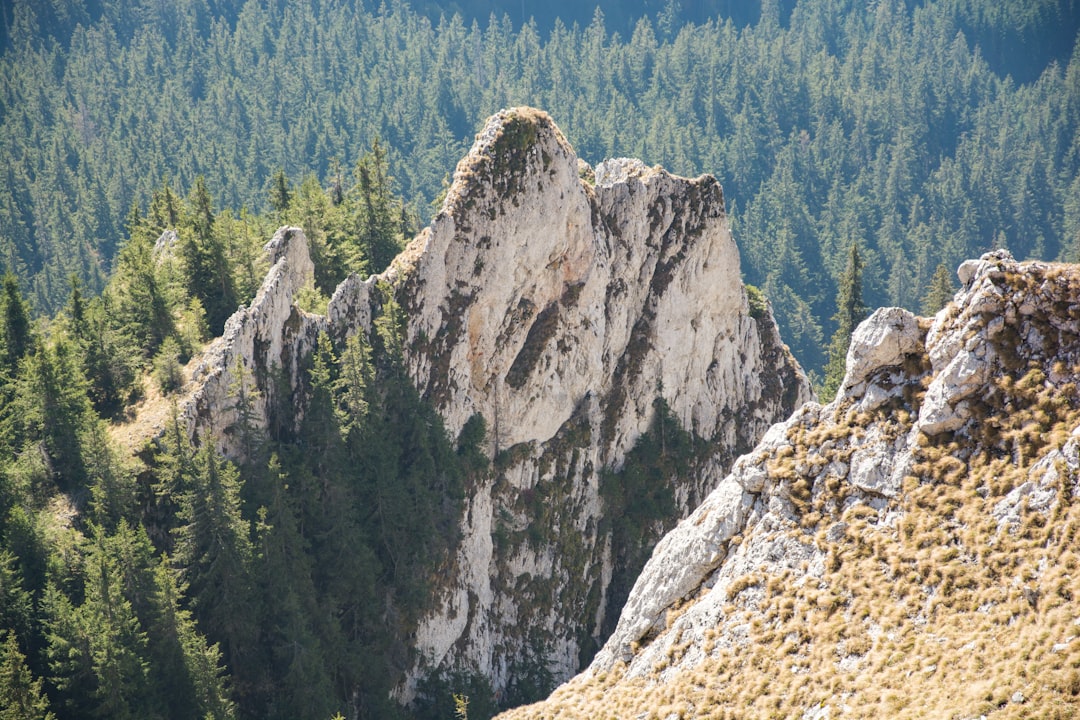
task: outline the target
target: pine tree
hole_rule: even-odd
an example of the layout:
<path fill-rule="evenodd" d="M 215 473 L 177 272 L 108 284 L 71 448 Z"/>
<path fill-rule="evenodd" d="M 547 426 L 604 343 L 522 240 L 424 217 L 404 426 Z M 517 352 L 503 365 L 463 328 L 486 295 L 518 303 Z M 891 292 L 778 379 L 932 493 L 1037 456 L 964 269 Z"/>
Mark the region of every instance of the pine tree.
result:
<path fill-rule="evenodd" d="M 833 318 L 836 328 L 829 347 L 829 357 L 820 396 L 823 402 L 829 402 L 835 397 L 846 370 L 846 358 L 852 334 L 859 322 L 867 316 L 867 309 L 862 300 L 862 265 L 857 244 L 852 243 L 849 249 L 848 262 L 839 284 L 837 300 L 837 310 Z"/>
<path fill-rule="evenodd" d="M 114 446 L 103 421 L 93 418 L 88 420 L 80 439 L 83 457 L 91 492 L 90 513 L 96 523 L 110 529 L 116 529 L 125 518 L 131 517 L 135 506 L 136 482 L 131 472 L 122 460 L 123 456 Z"/>
<path fill-rule="evenodd" d="M 334 611 L 320 606 L 320 598 L 325 599 L 327 587 L 315 588 L 313 567 L 320 542 L 328 531 L 325 505 L 316 498 L 302 497 L 309 493 L 292 491 L 290 487 L 296 481 L 283 472 L 276 457 L 272 457 L 267 468 L 268 479 L 274 490 L 269 507 L 262 512 L 263 520 L 258 529 L 260 573 L 259 586 L 262 594 L 275 600 L 266 607 L 262 626 L 267 629 L 263 643 L 270 650 L 266 669 L 273 677 L 274 697 L 269 704 L 276 711 L 268 715 L 281 719 L 302 716 L 327 717 L 334 710 L 331 664 L 334 658 L 330 648 L 342 641 L 333 622 L 327 623 Z M 345 570 L 352 560 L 339 553 L 337 567 Z M 310 486 L 321 477 L 299 481 L 300 486 Z M 340 504 L 330 512 L 346 512 L 348 503 Z"/>
<path fill-rule="evenodd" d="M 109 314 L 109 322 L 128 343 L 134 346 L 143 358 L 152 357 L 157 351 L 164 339 L 175 333 L 175 326 L 165 285 L 159 277 L 153 251 L 153 239 L 135 227 L 129 227 L 129 238 L 119 251 L 116 268 L 107 293 L 109 307 L 115 312 Z"/>
<path fill-rule="evenodd" d="M 279 169 L 274 174 L 271 180 L 271 186 L 269 196 L 270 205 L 276 213 L 276 217 L 280 220 L 283 216 L 290 208 L 293 192 L 289 186 L 288 180 L 283 170 Z"/>
<path fill-rule="evenodd" d="M 952 300 L 955 290 L 952 279 L 952 275 L 947 266 L 941 262 L 937 267 L 922 302 L 920 310 L 924 316 L 934 315 Z"/>
<path fill-rule="evenodd" d="M 321 186 L 316 175 L 311 173 L 306 176 L 292 197 L 285 222 L 302 227 L 309 241 L 309 250 L 314 267 L 315 286 L 329 297 L 346 274 L 336 250 L 344 243 L 340 237 L 330 238 L 331 233 L 341 234 L 340 230 L 332 225 L 332 219 L 340 215 L 339 209 L 333 204 Z M 354 268 L 358 273 L 365 268 Z"/>
<path fill-rule="evenodd" d="M 401 230 L 403 209 L 392 193 L 392 180 L 389 176 L 385 149 L 377 140 L 370 151 L 360 159 L 354 172 L 356 183 L 352 191 L 356 205 L 355 220 L 360 253 L 368 265 L 368 269 L 379 272 L 387 268 L 402 248 Z"/>
<path fill-rule="evenodd" d="M 216 336 L 222 332 L 225 321 L 237 308 L 238 298 L 224 240 L 215 229 L 215 217 L 212 200 L 205 179 L 201 175 L 196 178 L 188 205 L 187 230 L 180 245 L 187 288 L 190 296 L 199 300 L 206 313 L 206 318 L 211 332 Z"/>
<path fill-rule="evenodd" d="M 179 226 L 181 202 L 166 178 L 158 190 L 154 192 L 151 201 L 148 221 L 155 231 L 160 232 L 166 229 L 175 229 Z M 129 225 L 129 235 L 131 229 Z"/>
<path fill-rule="evenodd" d="M 68 331 L 81 357 L 81 366 L 88 383 L 88 394 L 95 410 L 102 416 L 114 417 L 121 412 L 134 387 L 137 376 L 139 351 L 117 328 L 110 324 L 108 309 L 111 303 L 108 295 L 94 299 L 88 303 L 84 300 L 78 280 L 73 277 L 71 294 L 67 308 L 68 320 Z"/>
<path fill-rule="evenodd" d="M 238 356 L 232 370 L 233 379 L 228 388 L 229 396 L 233 401 L 236 413 L 236 423 L 241 455 L 246 461 L 256 460 L 262 448 L 262 437 L 257 424 L 256 404 L 259 400 L 261 395 L 256 385 L 252 372 L 244 366 L 241 358 Z"/>
<path fill-rule="evenodd" d="M 204 637 L 199 634 L 190 612 L 182 607 L 184 588 L 166 562 L 162 560 L 154 571 L 155 590 L 152 597 L 156 612 L 148 632 L 153 662 L 151 669 L 161 690 L 163 706 L 170 709 L 172 717 L 178 720 L 225 720 L 234 716 L 235 708 L 229 696 L 225 672 L 218 645 L 208 645 Z"/>
<path fill-rule="evenodd" d="M 14 405 L 26 439 L 41 442 L 49 457 L 54 480 L 63 488 L 68 489 L 85 483 L 85 467 L 80 440 L 81 434 L 93 416 L 87 393 L 87 387 L 70 344 L 62 338 L 58 342 L 40 348 L 29 357 L 18 380 Z"/>
<path fill-rule="evenodd" d="M 90 524 L 91 539 L 83 544 L 84 557 L 81 569 L 84 577 L 82 602 L 76 606 L 70 597 L 52 582 L 47 587 L 41 602 L 47 630 L 48 650 L 53 684 L 73 716 L 126 719 L 146 716 L 152 700 L 147 691 L 147 639 L 131 602 L 125 593 L 125 569 L 121 566 L 116 546 L 99 527 Z"/>
<path fill-rule="evenodd" d="M 0 628 L 6 629 L 14 639 L 24 644 L 28 641 L 31 635 L 31 624 L 33 620 L 33 603 L 31 595 L 23 586 L 22 577 L 17 564 L 18 558 L 5 548 L 0 547 Z"/>
<path fill-rule="evenodd" d="M 177 479 L 180 493 L 178 516 L 183 524 L 177 529 L 174 559 L 188 585 L 200 625 L 212 639 L 223 643 L 230 664 L 238 663 L 253 639 L 253 617 L 254 597 L 251 580 L 252 547 L 247 523 L 241 515 L 240 478 L 236 467 L 222 458 L 208 439 Z"/>
<path fill-rule="evenodd" d="M 145 695 L 148 667 L 145 660 L 147 639 L 130 601 L 125 597 L 120 568 L 106 546 L 103 530 L 96 529 L 86 568 L 86 598 L 79 612 L 83 632 L 88 641 L 91 672 L 98 683 L 94 692 L 94 713 L 97 717 L 118 719 L 142 717 L 150 700 Z"/>
<path fill-rule="evenodd" d="M 48 700 L 42 690 L 42 680 L 33 676 L 26 663 L 14 633 L 0 629 L 0 720 L 53 720 L 55 717 L 49 709 Z"/>
<path fill-rule="evenodd" d="M 339 376 L 333 387 L 336 403 L 336 411 L 342 434 L 346 435 L 350 432 L 361 428 L 368 411 L 368 404 L 366 390 L 372 379 L 371 351 L 362 332 L 357 332 L 347 340 L 345 349 L 338 362 Z"/>
<path fill-rule="evenodd" d="M 1 297 L 3 316 L 3 334 L 2 363 L 10 374 L 14 375 L 18 361 L 30 350 L 32 343 L 31 333 L 30 312 L 20 293 L 18 280 L 10 273 L 6 273 L 2 281 L 3 288 Z"/>

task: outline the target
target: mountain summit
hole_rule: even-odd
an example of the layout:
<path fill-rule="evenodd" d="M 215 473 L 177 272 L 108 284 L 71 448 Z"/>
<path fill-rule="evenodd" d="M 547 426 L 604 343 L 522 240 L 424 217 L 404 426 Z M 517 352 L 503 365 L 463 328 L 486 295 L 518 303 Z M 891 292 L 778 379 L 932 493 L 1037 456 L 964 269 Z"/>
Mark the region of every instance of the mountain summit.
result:
<path fill-rule="evenodd" d="M 548 114 L 520 107 L 492 116 L 461 163 L 437 217 L 380 276 L 347 278 L 332 296 L 325 316 L 303 312 L 291 300 L 312 275 L 305 237 L 299 228 L 282 228 L 268 246 L 273 266 L 255 301 L 228 321 L 225 336 L 207 351 L 179 411 L 193 437 L 212 439 L 226 454 L 242 454 L 245 432 L 296 421 L 271 416 L 285 392 L 302 415 L 306 362 L 323 331 L 341 345 L 355 333 L 370 338 L 380 323 L 395 326 L 405 367 L 420 396 L 437 410 L 450 436 L 477 439 L 490 468 L 466 490 L 457 551 L 431 582 L 432 594 L 415 624 L 402 633 L 400 700 L 422 699 L 431 682 L 481 678 L 504 703 L 533 699 L 582 668 L 605 638 L 651 545 L 722 478 L 734 457 L 753 446 L 765 430 L 810 398 L 809 384 L 779 337 L 767 304 L 750 304 L 740 277 L 739 255 L 729 231 L 720 184 L 711 175 L 688 180 L 625 158 L 590 167 L 578 158 Z M 250 382 L 247 407 L 238 406 L 236 386 Z"/>

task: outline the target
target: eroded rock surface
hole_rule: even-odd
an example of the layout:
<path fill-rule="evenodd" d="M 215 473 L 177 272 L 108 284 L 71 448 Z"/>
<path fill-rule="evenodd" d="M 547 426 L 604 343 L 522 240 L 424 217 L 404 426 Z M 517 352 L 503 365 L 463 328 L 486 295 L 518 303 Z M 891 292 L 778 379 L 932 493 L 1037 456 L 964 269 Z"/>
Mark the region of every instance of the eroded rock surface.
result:
<path fill-rule="evenodd" d="M 614 633 L 589 668 L 544 703 L 512 713 L 508 717 L 592 717 L 601 708 L 589 700 L 603 693 L 603 713 L 627 718 L 658 710 L 658 717 L 709 716 L 737 707 L 739 717 L 904 716 L 905 711 L 972 718 L 1003 706 L 1009 692 L 1021 690 L 1043 716 L 1070 716 L 1079 710 L 1068 664 L 1080 660 L 1074 643 L 1080 575 L 1067 541 L 1077 520 L 1080 420 L 1080 266 L 1017 262 L 1001 250 L 960 266 L 961 291 L 934 319 L 920 319 L 898 308 L 879 310 L 856 329 L 847 360 L 847 373 L 836 401 L 824 407 L 808 402 L 788 420 L 771 428 L 755 449 L 735 462 L 731 472 L 692 514 L 660 541 L 630 594 Z M 1022 670 L 1011 659 L 1020 647 L 1031 663 Z"/>
<path fill-rule="evenodd" d="M 408 308 L 410 360 L 418 386 L 439 409 L 453 434 L 477 411 L 487 419 L 492 454 L 505 458 L 495 479 L 471 500 L 457 576 L 447 585 L 447 597 L 418 628 L 420 668 L 472 667 L 502 690 L 525 670 L 563 679 L 573 672 L 591 643 L 601 639 L 612 563 L 599 484 L 604 468 L 616 468 L 653 418 L 655 399 L 663 397 L 680 423 L 715 447 L 713 466 L 679 482 L 680 513 L 688 512 L 711 487 L 740 448 L 748 448 L 767 427 L 810 397 L 807 383 L 779 339 L 770 316 L 757 321 L 750 316 L 719 183 L 709 175 L 690 181 L 633 160 L 609 160 L 595 168 L 595 184 L 549 116 L 520 108 L 492 117 L 458 170 L 441 213 L 397 262 L 401 302 Z M 536 522 L 545 541 L 538 546 L 524 539 Z M 490 542 L 492 535 L 511 538 L 502 548 Z M 551 513 L 521 499 L 538 497 Z"/>
<path fill-rule="evenodd" d="M 614 542 L 600 487 L 605 473 L 617 470 L 654 418 L 658 399 L 664 400 L 678 424 L 695 435 L 698 451 L 689 477 L 668 478 L 675 512 L 640 529 L 642 538 L 655 537 L 692 509 L 725 474 L 733 457 L 755 444 L 765 429 L 810 398 L 809 384 L 778 336 L 771 314 L 751 318 L 740 275 L 739 256 L 728 227 L 721 187 L 714 177 L 681 178 L 634 160 L 609 160 L 594 170 L 579 160 L 549 116 L 521 107 L 491 118 L 457 169 L 443 207 L 428 228 L 379 277 L 346 279 L 333 295 L 325 318 L 304 313 L 291 304 L 294 293 L 310 278 L 311 266 L 300 230 L 283 228 L 271 244 L 274 266 L 254 303 L 235 314 L 198 369 L 184 413 L 195 436 L 213 437 L 226 452 L 237 454 L 237 380 L 284 372 L 299 403 L 303 381 L 297 369 L 323 329 L 338 341 L 355 332 L 370 333 L 387 291 L 406 312 L 405 356 L 411 377 L 455 437 L 475 413 L 484 416 L 493 471 L 466 499 L 460 550 L 419 623 L 400 697 L 409 702 L 423 677 L 440 673 L 473 673 L 486 678 L 499 696 L 527 683 L 541 686 L 570 677 L 587 660 L 612 623 L 613 579 L 629 572 Z M 256 426 L 266 427 L 271 384 L 263 382 L 254 405 Z"/>
<path fill-rule="evenodd" d="M 250 307 L 242 306 L 227 320 L 222 337 L 216 339 L 196 361 L 185 397 L 179 404 L 179 418 L 195 442 L 211 441 L 226 455 L 234 458 L 242 455 L 242 418 L 256 432 L 266 430 L 269 422 L 269 403 L 277 391 L 272 373 L 283 372 L 290 388 L 299 388 L 304 380 L 301 373 L 302 361 L 313 349 L 319 332 L 327 328 L 326 318 L 304 312 L 292 302 L 297 292 L 312 281 L 314 269 L 309 253 L 307 239 L 300 228 L 282 226 L 264 248 L 271 267 Z"/>

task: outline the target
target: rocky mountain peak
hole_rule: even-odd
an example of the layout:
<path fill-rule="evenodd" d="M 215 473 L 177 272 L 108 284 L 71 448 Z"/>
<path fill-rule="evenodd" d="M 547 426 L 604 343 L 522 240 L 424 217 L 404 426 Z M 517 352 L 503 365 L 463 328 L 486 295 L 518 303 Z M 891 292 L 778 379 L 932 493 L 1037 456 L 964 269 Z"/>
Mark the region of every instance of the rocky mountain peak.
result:
<path fill-rule="evenodd" d="M 609 631 L 645 549 L 719 481 L 736 455 L 752 446 L 768 426 L 787 415 L 812 395 L 805 377 L 779 338 L 770 312 L 750 312 L 719 182 L 710 175 L 688 180 L 630 159 L 610 160 L 593 169 L 579 159 L 549 116 L 532 108 L 514 108 L 490 118 L 457 170 L 440 212 L 382 274 L 365 279 L 350 276 L 333 294 L 325 317 L 302 312 L 291 300 L 312 272 L 302 231 L 283 227 L 267 247 L 272 268 L 256 299 L 229 320 L 225 334 L 206 352 L 180 409 L 193 435 L 213 439 L 227 453 L 242 454 L 241 414 L 257 428 L 269 427 L 275 393 L 290 392 L 285 405 L 303 413 L 305 359 L 324 330 L 338 343 L 356 332 L 371 335 L 391 296 L 404 311 L 403 354 L 408 373 L 422 397 L 436 408 L 452 438 L 476 415 L 485 419 L 491 471 L 469 490 L 460 524 L 461 544 L 415 627 L 398 698 L 411 702 L 431 677 L 480 676 L 501 698 L 525 698 L 578 670 Z M 622 469 L 633 449 L 658 421 L 661 440 L 682 438 L 683 456 L 649 470 L 649 509 L 642 511 Z M 641 515 L 632 533 L 614 529 L 627 513 Z M 251 383 L 244 412 L 236 388 Z M 271 380 L 273 374 L 290 379 L 287 388 Z"/>
<path fill-rule="evenodd" d="M 615 462 L 647 425 L 659 387 L 684 426 L 711 439 L 736 413 L 732 398 L 783 393 L 779 386 L 764 389 L 753 375 L 736 371 L 735 355 L 745 352 L 758 324 L 750 316 L 739 273 L 738 254 L 727 227 L 721 186 L 709 175 L 690 181 L 630 160 L 606 161 L 594 173 L 581 163 L 549 116 L 531 108 L 505 110 L 490 119 L 456 172 L 441 212 L 398 261 L 409 309 L 413 371 L 425 393 L 440 409 L 453 433 L 476 411 L 488 418 L 493 448 L 550 440 L 587 395 L 611 397 L 605 431 Z"/>

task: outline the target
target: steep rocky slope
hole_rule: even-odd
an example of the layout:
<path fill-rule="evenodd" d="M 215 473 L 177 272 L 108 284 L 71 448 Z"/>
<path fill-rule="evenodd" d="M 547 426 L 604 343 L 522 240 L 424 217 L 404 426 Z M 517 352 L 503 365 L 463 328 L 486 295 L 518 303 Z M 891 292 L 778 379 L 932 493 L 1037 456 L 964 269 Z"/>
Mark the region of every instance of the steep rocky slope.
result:
<path fill-rule="evenodd" d="M 368 333 L 393 298 L 406 314 L 402 336 L 405 360 L 418 390 L 438 410 L 453 437 L 478 415 L 486 422 L 491 472 L 467 496 L 457 557 L 438 579 L 436 592 L 416 629 L 399 696 L 409 702 L 429 677 L 483 677 L 503 703 L 528 698 L 577 672 L 607 633 L 648 548 L 718 482 L 734 457 L 753 446 L 765 429 L 810 398 L 809 385 L 779 338 L 769 310 L 749 307 L 718 181 L 708 175 L 690 181 L 632 160 L 607 161 L 594 170 L 578 159 L 549 116 L 521 107 L 493 116 L 459 165 L 439 215 L 379 277 L 347 279 L 332 296 L 326 317 L 300 311 L 291 300 L 312 275 L 306 240 L 298 228 L 282 228 L 268 246 L 272 269 L 252 306 L 240 309 L 194 371 L 179 411 L 191 434 L 235 456 L 243 453 L 242 425 L 264 429 L 276 421 L 270 408 L 286 406 L 303 413 L 304 359 L 323 330 L 340 343 L 354 332 Z M 663 448 L 672 447 L 669 466 L 651 468 L 653 505 L 634 526 L 632 543 L 612 526 L 636 517 L 636 498 L 624 496 L 622 470 L 629 452 L 654 427 Z"/>
<path fill-rule="evenodd" d="M 842 390 L 828 406 L 809 403 L 766 435 L 694 512 L 660 542 L 631 593 L 616 630 L 588 669 L 542 704 L 508 713 L 506 718 L 603 717 L 676 718 L 827 717 L 1076 717 L 1080 709 L 1080 562 L 1076 549 L 1080 486 L 1080 267 L 1017 262 L 1000 250 L 959 267 L 963 287 L 949 306 L 930 320 L 893 308 L 876 311 L 854 334 Z"/>

